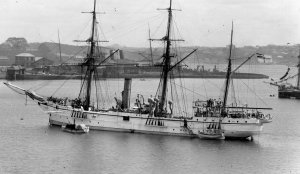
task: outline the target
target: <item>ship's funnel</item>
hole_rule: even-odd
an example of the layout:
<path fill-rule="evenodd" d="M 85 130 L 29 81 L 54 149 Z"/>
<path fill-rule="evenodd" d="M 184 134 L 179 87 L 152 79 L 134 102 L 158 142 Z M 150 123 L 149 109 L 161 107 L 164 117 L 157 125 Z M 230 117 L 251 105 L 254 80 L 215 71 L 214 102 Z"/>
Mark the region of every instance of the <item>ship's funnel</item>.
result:
<path fill-rule="evenodd" d="M 130 108 L 130 101 L 131 89 L 131 85 L 132 79 L 130 78 L 125 78 L 124 85 L 124 89 L 122 93 L 122 102 L 124 109 L 126 109 Z"/>
<path fill-rule="evenodd" d="M 119 50 L 120 58 L 122 60 L 124 60 L 124 55 L 123 50 Z"/>
<path fill-rule="evenodd" d="M 110 50 L 111 60 L 112 60 L 116 59 L 114 57 L 114 53 L 113 55 L 114 51 L 115 50 Z"/>

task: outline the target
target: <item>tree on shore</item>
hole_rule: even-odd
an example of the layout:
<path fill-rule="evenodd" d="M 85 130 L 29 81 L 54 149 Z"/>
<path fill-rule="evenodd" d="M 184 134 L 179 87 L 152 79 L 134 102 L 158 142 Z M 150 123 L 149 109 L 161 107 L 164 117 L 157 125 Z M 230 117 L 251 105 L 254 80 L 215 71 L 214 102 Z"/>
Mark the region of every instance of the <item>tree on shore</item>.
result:
<path fill-rule="evenodd" d="M 13 50 L 24 51 L 25 51 L 28 46 L 28 43 L 26 39 L 21 37 L 20 38 L 16 37 L 9 37 L 3 44 L 7 47 L 8 47 Z"/>

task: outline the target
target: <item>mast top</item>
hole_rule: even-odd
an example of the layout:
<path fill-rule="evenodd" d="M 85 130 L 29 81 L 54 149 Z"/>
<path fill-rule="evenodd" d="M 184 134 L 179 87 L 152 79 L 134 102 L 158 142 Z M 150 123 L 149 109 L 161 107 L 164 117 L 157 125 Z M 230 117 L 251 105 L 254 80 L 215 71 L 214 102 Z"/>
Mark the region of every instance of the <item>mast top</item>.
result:
<path fill-rule="evenodd" d="M 179 9 L 173 9 L 172 6 L 173 2 L 172 4 L 172 0 L 170 0 L 169 7 L 170 8 L 157 8 L 157 10 L 162 10 L 175 11 L 182 11 Z"/>

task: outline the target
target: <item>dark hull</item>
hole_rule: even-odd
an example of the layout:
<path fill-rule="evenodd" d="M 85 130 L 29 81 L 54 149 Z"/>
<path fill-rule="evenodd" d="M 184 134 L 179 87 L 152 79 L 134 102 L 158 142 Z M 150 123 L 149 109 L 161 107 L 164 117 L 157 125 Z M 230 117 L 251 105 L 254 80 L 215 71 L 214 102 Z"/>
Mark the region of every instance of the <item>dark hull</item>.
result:
<path fill-rule="evenodd" d="M 226 73 L 222 73 L 204 73 L 203 74 L 199 73 L 197 74 L 191 73 L 173 74 L 172 77 L 175 78 L 208 78 L 225 79 L 226 77 Z M 153 73 L 153 74 L 148 73 L 146 74 L 121 74 L 115 75 L 101 76 L 99 77 L 106 78 L 126 78 L 124 77 L 131 78 L 160 78 L 161 74 L 156 73 L 158 74 Z M 232 75 L 233 80 L 234 79 L 265 79 L 269 77 L 267 76 L 262 74 L 248 73 L 236 73 Z"/>
<path fill-rule="evenodd" d="M 81 75 L 48 75 L 42 74 L 44 75 L 38 74 L 25 74 L 23 75 L 18 75 L 13 78 L 10 78 L 6 77 L 8 81 L 9 80 L 50 80 L 69 79 L 82 79 Z M 110 78 L 160 78 L 161 75 L 158 73 L 135 74 L 128 74 L 124 73 L 122 74 L 113 74 L 107 75 L 99 74 L 98 78 L 105 78 L 103 79 Z M 225 77 L 225 73 L 219 73 L 203 73 L 196 74 L 190 73 L 174 74 L 173 77 L 176 78 L 207 78 L 224 79 Z M 261 79 L 268 78 L 268 76 L 262 74 L 248 73 L 236 73 L 232 75 L 232 78 L 237 79 Z"/>
<path fill-rule="evenodd" d="M 82 70 L 79 66 L 65 65 L 63 66 L 51 66 L 43 68 L 37 68 L 30 71 L 26 71 L 22 74 L 11 75 L 13 73 L 8 73 L 6 77 L 9 80 L 46 80 L 69 79 L 81 79 Z M 97 76 L 100 78 L 161 78 L 162 67 L 158 66 L 108 66 L 106 67 L 97 69 Z M 226 79 L 226 72 L 215 70 L 211 71 L 203 70 L 197 70 L 187 69 L 181 68 L 183 69 L 174 69 L 170 75 L 174 78 L 207 78 Z M 231 75 L 231 78 L 236 79 L 262 79 L 269 77 L 263 74 L 253 73 L 248 73 L 236 72 Z"/>
<path fill-rule="evenodd" d="M 300 99 L 300 90 L 280 90 L 282 91 L 278 91 L 278 97 L 281 98 L 289 98 Z"/>
<path fill-rule="evenodd" d="M 6 76 L 6 79 L 9 80 L 53 80 L 70 79 L 81 79 L 81 76 L 79 75 L 49 75 L 33 74 L 25 74 L 21 75 L 17 75 L 14 77 L 10 77 Z"/>

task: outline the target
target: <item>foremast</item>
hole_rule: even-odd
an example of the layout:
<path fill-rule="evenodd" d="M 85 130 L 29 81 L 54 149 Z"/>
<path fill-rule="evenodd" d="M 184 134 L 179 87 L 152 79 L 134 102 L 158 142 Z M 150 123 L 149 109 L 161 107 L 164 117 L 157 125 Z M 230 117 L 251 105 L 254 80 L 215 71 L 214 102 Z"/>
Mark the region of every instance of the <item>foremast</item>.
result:
<path fill-rule="evenodd" d="M 96 43 L 95 38 L 96 22 L 96 0 L 94 0 L 94 8 L 92 12 L 91 11 L 93 20 L 92 21 L 92 28 L 91 37 L 86 41 L 90 43 L 90 49 L 88 55 L 87 53 L 87 58 L 83 66 L 86 66 L 86 88 L 83 104 L 84 111 L 85 110 L 89 110 L 90 105 L 91 91 L 92 78 L 94 74 L 95 70 L 95 49 Z"/>
<path fill-rule="evenodd" d="M 226 76 L 225 88 L 223 102 L 222 111 L 224 112 L 226 107 L 228 95 L 229 88 L 230 84 L 230 80 L 232 64 L 231 59 L 232 55 L 232 51 L 233 43 L 232 45 L 233 39 L 233 21 L 232 23 L 231 35 L 230 44 L 230 49 L 229 53 L 228 64 Z"/>

